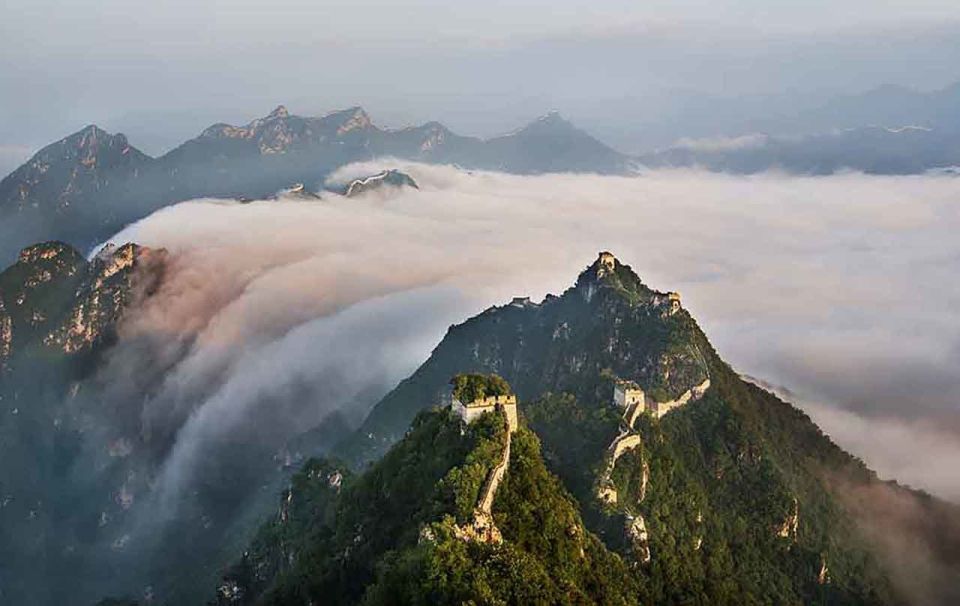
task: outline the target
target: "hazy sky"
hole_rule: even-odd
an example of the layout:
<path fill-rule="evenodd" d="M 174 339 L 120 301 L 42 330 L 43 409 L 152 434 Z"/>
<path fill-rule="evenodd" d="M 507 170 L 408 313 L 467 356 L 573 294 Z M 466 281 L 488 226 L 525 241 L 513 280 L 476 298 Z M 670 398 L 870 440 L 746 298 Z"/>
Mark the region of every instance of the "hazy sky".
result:
<path fill-rule="evenodd" d="M 395 40 L 456 39 L 470 42 L 495 41 L 514 36 L 532 36 L 617 29 L 634 25 L 699 23 L 725 26 L 754 27 L 769 31 L 805 31 L 868 25 L 901 26 L 906 22 L 936 22 L 960 17 L 960 7 L 952 0 L 892 0 L 881 3 L 868 0 L 713 0 L 681 1 L 651 0 L 641 3 L 631 0 L 494 0 L 476 1 L 420 0 L 401 2 L 350 0 L 316 2 L 309 0 L 204 0 L 169 0 L 165 2 L 138 0 L 102 0 L 80 3 L 61 0 L 13 0 L 5 5 L 9 30 L 22 32 L 25 40 L 67 46 L 88 40 L 88 35 L 98 36 L 97 47 L 129 49 L 130 42 L 136 46 L 173 47 L 220 45 L 228 38 L 253 36 L 254 40 L 234 40 L 241 46 L 272 35 L 319 34 L 329 40 L 379 42 Z"/>
<path fill-rule="evenodd" d="M 269 2 L 102 0 L 82 3 L 57 0 L 6 0 L 0 27 L 0 170 L 28 155 L 30 151 L 92 122 L 127 133 L 135 144 L 152 153 L 165 150 L 215 121 L 246 122 L 283 102 L 299 113 L 314 114 L 356 104 L 365 105 L 379 124 L 394 126 L 437 118 L 470 135 L 503 132 L 555 108 L 602 136 L 640 127 L 672 104 L 677 88 L 724 95 L 781 94 L 795 103 L 812 96 L 857 92 L 888 82 L 934 90 L 960 79 L 960 3 L 944 0 L 869 2 L 737 0 L 674 2 L 552 0 L 382 2 L 281 0 Z"/>
<path fill-rule="evenodd" d="M 628 152 L 683 136 L 689 116 L 668 117 L 693 92 L 730 97 L 770 95 L 745 111 L 782 106 L 785 112 L 821 104 L 832 95 L 858 93 L 888 82 L 932 91 L 960 80 L 960 3 L 946 0 L 899 0 L 888 2 L 809 0 L 586 1 L 582 0 L 455 1 L 429 0 L 402 2 L 280 0 L 269 2 L 102 0 L 71 2 L 59 0 L 6 0 L 0 26 L 0 174 L 13 169 L 42 146 L 92 123 L 127 134 L 135 145 L 152 155 L 166 151 L 215 122 L 245 123 L 282 103 L 297 113 L 314 115 L 362 104 L 380 126 L 397 126 L 437 119 L 463 134 L 490 135 L 510 130 L 554 108 L 604 140 Z"/>

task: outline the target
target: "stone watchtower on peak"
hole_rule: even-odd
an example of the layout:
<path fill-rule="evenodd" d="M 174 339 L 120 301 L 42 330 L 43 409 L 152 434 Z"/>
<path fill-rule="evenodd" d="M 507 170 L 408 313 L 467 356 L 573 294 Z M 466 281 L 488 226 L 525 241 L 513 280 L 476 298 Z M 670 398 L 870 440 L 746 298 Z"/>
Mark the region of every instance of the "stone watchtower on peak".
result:
<path fill-rule="evenodd" d="M 497 375 L 467 374 L 461 374 L 454 377 L 451 381 L 453 388 L 451 408 L 468 424 L 484 413 L 501 410 L 506 418 L 509 431 L 513 433 L 518 427 L 517 400 L 506 381 Z"/>
<path fill-rule="evenodd" d="M 606 268 L 611 271 L 614 270 L 617 262 L 616 258 L 613 254 L 608 251 L 601 251 L 598 255 L 597 263 L 601 266 Z"/>

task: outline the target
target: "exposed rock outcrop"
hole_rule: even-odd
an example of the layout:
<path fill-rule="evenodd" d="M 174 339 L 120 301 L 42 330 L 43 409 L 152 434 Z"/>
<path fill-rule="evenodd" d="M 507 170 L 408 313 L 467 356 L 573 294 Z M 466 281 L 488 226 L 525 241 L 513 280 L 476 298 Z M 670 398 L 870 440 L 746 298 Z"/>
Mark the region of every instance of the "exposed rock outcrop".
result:
<path fill-rule="evenodd" d="M 645 520 L 642 514 L 638 514 L 634 515 L 628 515 L 626 519 L 626 533 L 630 540 L 638 562 L 644 564 L 648 564 L 652 558 L 649 543 L 649 537 Z"/>
<path fill-rule="evenodd" d="M 67 318 L 44 338 L 44 343 L 59 348 L 66 353 L 76 353 L 89 347 L 97 341 L 106 337 L 127 307 L 155 290 L 162 276 L 163 261 L 167 255 L 164 250 L 155 250 L 128 243 L 118 247 L 107 247 L 98 254 L 87 269 L 87 276 L 77 291 L 77 296 Z"/>
<path fill-rule="evenodd" d="M 787 538 L 795 541 L 796 540 L 799 527 L 799 505 L 798 500 L 794 498 L 791 512 L 785 519 L 777 531 L 777 536 L 781 538 Z"/>
<path fill-rule="evenodd" d="M 830 583 L 830 574 L 825 555 L 821 555 L 821 565 L 820 570 L 818 574 L 817 581 L 819 585 L 824 585 Z"/>

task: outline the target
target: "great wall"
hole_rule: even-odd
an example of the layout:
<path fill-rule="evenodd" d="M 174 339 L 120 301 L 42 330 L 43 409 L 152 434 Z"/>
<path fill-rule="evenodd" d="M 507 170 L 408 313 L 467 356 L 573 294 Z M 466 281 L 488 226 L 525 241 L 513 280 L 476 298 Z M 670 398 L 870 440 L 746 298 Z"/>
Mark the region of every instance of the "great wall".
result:
<path fill-rule="evenodd" d="M 652 399 L 633 381 L 617 381 L 614 390 L 614 404 L 623 409 L 619 433 L 608 448 L 607 463 L 597 485 L 597 498 L 607 506 L 616 506 L 619 501 L 619 495 L 612 477 L 617 462 L 625 453 L 642 447 L 642 440 L 636 429 L 636 420 L 645 412 L 658 419 L 674 409 L 685 405 L 702 397 L 710 387 L 710 379 L 706 378 L 703 382 L 686 390 L 678 399 L 661 402 Z M 646 521 L 640 512 L 626 515 L 625 530 L 632 541 L 639 561 L 643 564 L 649 563 L 651 559 Z M 646 496 L 650 471 L 648 462 L 641 455 L 641 485 L 637 504 L 642 503 Z M 699 550 L 702 539 L 698 539 L 695 548 Z"/>
<path fill-rule="evenodd" d="M 608 460 L 604 473 L 599 480 L 598 497 L 604 502 L 614 506 L 618 500 L 618 495 L 612 481 L 612 474 L 618 459 L 628 451 L 641 447 L 641 437 L 636 432 L 636 422 L 642 413 L 646 412 L 657 418 L 661 418 L 673 409 L 683 406 L 700 398 L 710 388 L 710 379 L 708 378 L 699 384 L 687 390 L 678 399 L 660 402 L 651 398 L 633 381 L 617 381 L 614 390 L 614 404 L 624 409 L 620 431 L 608 448 Z M 643 483 L 645 489 L 646 479 Z"/>
<path fill-rule="evenodd" d="M 502 414 L 507 424 L 507 429 L 504 448 L 499 461 L 489 472 L 479 495 L 477 504 L 473 512 L 472 520 L 467 524 L 456 528 L 457 536 L 465 540 L 472 540 L 491 543 L 502 543 L 502 536 L 493 519 L 492 508 L 498 489 L 502 482 L 509 467 L 512 436 L 518 426 L 516 397 L 512 395 L 506 396 L 494 396 L 478 400 L 465 404 L 454 398 L 451 408 L 468 424 L 486 412 L 494 412 Z"/>

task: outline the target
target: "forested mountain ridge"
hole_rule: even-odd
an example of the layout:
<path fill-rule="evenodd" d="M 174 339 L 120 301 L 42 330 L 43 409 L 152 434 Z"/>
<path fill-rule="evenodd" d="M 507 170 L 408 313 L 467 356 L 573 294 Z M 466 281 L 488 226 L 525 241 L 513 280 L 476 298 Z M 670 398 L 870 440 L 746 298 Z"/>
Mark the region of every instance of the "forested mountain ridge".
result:
<path fill-rule="evenodd" d="M 522 399 L 532 400 L 547 392 L 569 392 L 581 397 L 612 397 L 611 379 L 615 376 L 640 381 L 651 395 L 665 401 L 678 397 L 691 386 L 702 383 L 709 376 L 702 346 L 707 343 L 692 317 L 681 306 L 678 294 L 656 291 L 646 286 L 628 266 L 622 264 L 609 253 L 601 253 L 597 260 L 579 275 L 574 286 L 559 296 L 549 295 L 540 304 L 518 297 L 509 304 L 492 308 L 450 329 L 427 361 L 375 406 L 353 440 L 343 446 L 345 456 L 358 462 L 374 459 L 403 434 L 416 412 L 440 397 L 450 376 L 462 372 L 494 372 L 507 379 Z"/>
<path fill-rule="evenodd" d="M 584 529 L 574 500 L 543 465 L 536 436 L 525 427 L 510 436 L 502 413 L 488 413 L 468 425 L 447 407 L 419 414 L 407 436 L 363 474 L 355 477 L 334 461 L 309 462 L 284 495 L 276 520 L 265 526 L 241 561 L 231 570 L 217 591 L 217 604 L 298 604 L 327 600 L 338 604 L 571 603 L 635 603 L 636 587 L 625 562 Z M 486 479 L 510 440 L 508 472 L 493 501 L 492 514 L 499 531 L 493 540 L 465 534 Z"/>
<path fill-rule="evenodd" d="M 957 589 L 941 582 L 923 602 L 908 596 L 887 548 L 880 544 L 866 503 L 850 497 L 864 490 L 906 498 L 956 532 L 957 508 L 877 479 L 862 462 L 841 450 L 802 412 L 741 377 L 721 360 L 675 293 L 658 292 L 645 286 L 629 267 L 605 252 L 579 276 L 575 286 L 538 304 L 522 299 L 491 309 L 451 329 L 426 362 L 377 405 L 357 433 L 339 452 L 362 466 L 402 436 L 407 419 L 426 406 L 443 400 L 447 379 L 455 372 L 496 372 L 510 381 L 521 398 L 520 410 L 530 428 L 541 437 L 545 462 L 576 498 L 588 529 L 629 562 L 644 587 L 642 594 L 657 603 L 831 603 L 835 604 L 948 603 Z M 916 536 L 954 573 L 960 569 L 957 535 L 945 540 L 928 531 Z M 615 386 L 631 383 L 644 392 L 645 411 L 616 404 Z"/>
<path fill-rule="evenodd" d="M 134 535 L 172 434 L 145 431 L 141 400 L 103 397 L 98 373 L 125 317 L 162 285 L 167 253 L 130 244 L 106 249 L 88 260 L 66 244 L 51 242 L 26 248 L 0 278 L 0 402 L 0 442 L 4 475 L 0 477 L 0 569 L 21 579 L 57 579 L 56 584 L 23 583 L 0 589 L 16 603 L 62 603 L 112 585 L 119 595 L 146 585 L 157 603 L 192 603 L 204 594 L 225 603 L 301 604 L 332 596 L 344 604 L 486 603 L 757 604 L 953 604 L 959 596 L 960 520 L 956 507 L 877 478 L 864 464 L 835 445 L 805 414 L 737 374 L 719 356 L 676 294 L 654 290 L 610 253 L 601 253 L 566 292 L 537 304 L 521 297 L 454 326 L 425 363 L 374 407 L 365 424 L 326 460 L 308 461 L 242 558 L 237 555 L 294 461 L 279 466 L 267 449 L 238 441 L 209 462 L 211 472 L 156 535 Z M 519 398 L 520 428 L 511 435 L 497 413 L 467 424 L 450 408 L 450 378 L 461 373 L 499 374 Z M 496 533 L 476 526 L 479 497 L 505 456 L 509 463 L 489 506 Z M 316 443 L 333 445 L 345 429 L 336 423 L 317 429 Z M 228 561 L 235 562 L 215 591 L 212 580 Z M 116 587 L 115 570 L 125 570 L 124 586 Z"/>

